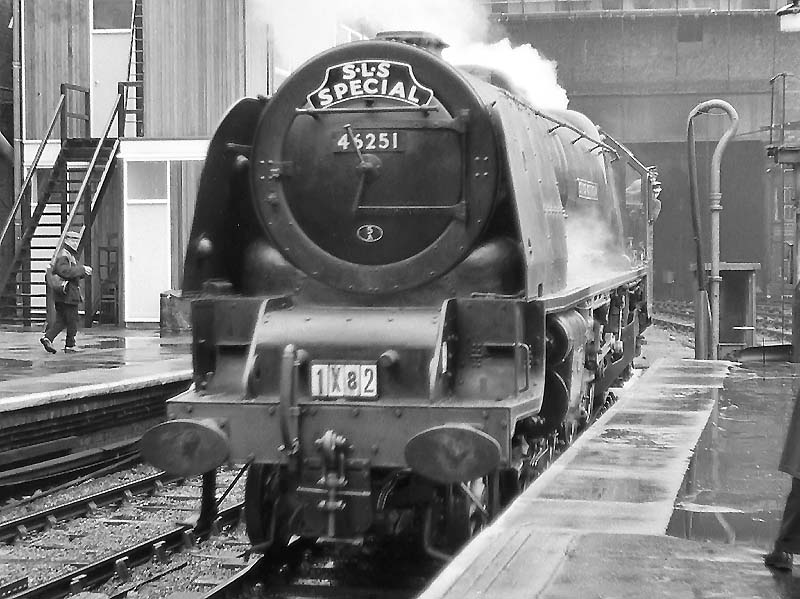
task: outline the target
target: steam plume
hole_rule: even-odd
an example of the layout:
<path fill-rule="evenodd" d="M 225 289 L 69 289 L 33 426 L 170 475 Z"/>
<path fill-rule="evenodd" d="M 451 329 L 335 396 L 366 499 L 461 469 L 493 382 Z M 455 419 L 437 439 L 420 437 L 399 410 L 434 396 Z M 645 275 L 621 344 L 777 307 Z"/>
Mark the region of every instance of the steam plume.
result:
<path fill-rule="evenodd" d="M 276 69 L 281 79 L 310 57 L 341 42 L 360 38 L 360 34 L 372 35 L 381 30 L 423 30 L 437 35 L 452 46 L 445 50 L 444 58 L 453 64 L 469 64 L 492 68 L 503 72 L 523 91 L 530 102 L 541 108 L 567 108 L 567 94 L 557 83 L 556 64 L 540 55 L 529 43 L 513 48 L 507 38 L 491 45 L 485 42 L 492 32 L 487 8 L 474 0 L 309 0 L 299 4 L 286 0 L 262 0 L 253 4 L 258 18 L 270 24 L 274 41 Z"/>
<path fill-rule="evenodd" d="M 464 46 L 455 46 L 445 49 L 444 58 L 455 65 L 475 65 L 492 68 L 506 74 L 523 93 L 528 101 L 540 108 L 545 109 L 549 108 L 566 109 L 568 104 L 567 92 L 557 83 L 556 63 L 545 58 L 529 44 L 513 47 L 507 38 L 493 44 L 475 43 Z"/>
<path fill-rule="evenodd" d="M 314 55 L 343 41 L 347 31 L 362 32 L 370 36 L 381 30 L 424 30 L 435 34 L 451 44 L 461 45 L 486 39 L 490 26 L 487 10 L 474 0 L 309 0 L 299 3 L 288 0 L 262 0 L 254 4 L 257 17 L 271 25 L 278 65 L 283 69 L 292 70 Z"/>
<path fill-rule="evenodd" d="M 591 212 L 577 212 L 573 210 L 566 221 L 568 256 L 567 286 L 570 287 L 597 282 L 631 268 L 631 262 L 618 245 L 617 237 L 611 229 L 611 225 L 598 214 Z"/>

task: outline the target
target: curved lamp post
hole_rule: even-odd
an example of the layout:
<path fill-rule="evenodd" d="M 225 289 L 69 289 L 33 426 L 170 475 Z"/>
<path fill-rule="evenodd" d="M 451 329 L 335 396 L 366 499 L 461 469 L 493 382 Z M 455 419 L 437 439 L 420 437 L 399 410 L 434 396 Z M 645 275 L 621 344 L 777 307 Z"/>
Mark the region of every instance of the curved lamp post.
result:
<path fill-rule="evenodd" d="M 711 327 L 709 343 L 710 347 L 706 351 L 702 346 L 706 341 L 705 335 L 696 333 L 695 350 L 696 358 L 705 358 L 718 359 L 720 327 L 720 212 L 722 208 L 722 197 L 720 183 L 720 170 L 722 155 L 728 143 L 735 134 L 738 127 L 738 114 L 731 104 L 723 100 L 713 99 L 698 104 L 689 114 L 687 126 L 688 133 L 690 188 L 693 210 L 693 221 L 697 251 L 697 267 L 699 286 L 699 297 L 704 297 L 705 264 L 700 251 L 699 218 L 699 202 L 697 198 L 696 169 L 694 150 L 694 140 L 693 119 L 700 114 L 706 114 L 716 109 L 727 113 L 730 120 L 728 128 L 720 139 L 713 153 L 710 177 L 711 247 L 711 272 L 708 278 L 710 299 Z M 701 301 L 695 308 L 700 309 Z"/>

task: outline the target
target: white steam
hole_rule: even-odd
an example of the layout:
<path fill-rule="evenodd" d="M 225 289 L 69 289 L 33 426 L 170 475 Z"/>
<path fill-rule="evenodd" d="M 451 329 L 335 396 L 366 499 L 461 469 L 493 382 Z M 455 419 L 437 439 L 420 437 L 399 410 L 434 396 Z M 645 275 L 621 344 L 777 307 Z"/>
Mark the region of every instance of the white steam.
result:
<path fill-rule="evenodd" d="M 382 30 L 417 30 L 430 32 L 439 36 L 450 44 L 463 45 L 485 39 L 490 25 L 487 9 L 474 0 L 307 0 L 300 2 L 288 0 L 260 0 L 252 4 L 256 17 L 271 26 L 278 68 L 291 71 L 316 54 L 339 43 L 359 39 L 363 33 L 367 38 Z"/>
<path fill-rule="evenodd" d="M 610 224 L 597 214 L 571 211 L 566 221 L 566 227 L 568 254 L 567 287 L 579 286 L 595 283 L 630 269 L 632 263 L 618 244 L 617 237 L 612 230 Z"/>
<path fill-rule="evenodd" d="M 278 83 L 305 61 L 320 52 L 341 43 L 369 37 L 382 30 L 416 30 L 434 33 L 451 46 L 444 51 L 444 58 L 454 65 L 475 65 L 494 69 L 506 75 L 525 95 L 527 100 L 539 108 L 567 108 L 567 93 L 557 82 L 555 62 L 548 60 L 529 44 L 513 47 L 507 38 L 493 44 L 485 43 L 492 27 L 487 7 L 476 0 L 306 0 L 300 3 L 289 0 L 256 0 L 251 5 L 255 18 L 269 24 L 273 41 L 274 65 Z"/>
<path fill-rule="evenodd" d="M 463 46 L 455 46 L 445 49 L 443 56 L 453 65 L 475 65 L 492 68 L 506 75 L 534 106 L 544 109 L 566 109 L 568 104 L 567 92 L 557 83 L 556 63 L 543 57 L 538 51 L 529 44 L 513 47 L 507 38 L 493 44 L 476 43 Z"/>

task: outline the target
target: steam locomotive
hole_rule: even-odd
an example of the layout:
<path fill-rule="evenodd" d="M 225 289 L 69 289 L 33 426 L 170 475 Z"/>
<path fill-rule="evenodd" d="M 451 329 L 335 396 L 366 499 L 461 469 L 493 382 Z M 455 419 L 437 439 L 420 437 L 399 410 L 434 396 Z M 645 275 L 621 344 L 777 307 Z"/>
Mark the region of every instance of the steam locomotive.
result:
<path fill-rule="evenodd" d="M 356 545 L 369 535 L 413 533 L 432 556 L 445 557 L 501 510 L 532 479 L 538 459 L 588 421 L 606 399 L 612 384 L 628 373 L 649 322 L 652 208 L 659 187 L 654 173 L 577 111 L 540 110 L 520 96 L 510 81 L 493 70 L 475 67 L 455 68 L 441 58 L 442 41 L 421 33 L 389 32 L 376 39 L 334 47 L 297 68 L 272 97 L 246 98 L 231 107 L 212 138 L 201 178 L 184 271 L 183 292 L 192 299 L 194 386 L 168 403 L 168 419 L 142 437 L 142 455 L 153 464 L 179 476 L 204 473 L 204 512 L 213 512 L 213 471 L 225 462 L 248 463 L 244 516 L 250 541 L 262 552 L 284 546 L 292 536 Z"/>

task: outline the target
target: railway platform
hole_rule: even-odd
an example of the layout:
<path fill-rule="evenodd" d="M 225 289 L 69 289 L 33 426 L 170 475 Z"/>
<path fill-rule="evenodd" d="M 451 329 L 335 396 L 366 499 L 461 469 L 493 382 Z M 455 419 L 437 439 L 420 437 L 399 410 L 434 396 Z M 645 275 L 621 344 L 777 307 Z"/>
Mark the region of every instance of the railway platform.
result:
<path fill-rule="evenodd" d="M 191 378 L 190 335 L 160 336 L 158 330 L 121 329 L 99 326 L 80 330 L 78 339 L 82 352 L 66 354 L 62 351 L 63 337 L 57 340 L 58 354 L 47 354 L 39 342 L 41 331 L 27 331 L 12 327 L 0 329 L 0 412 L 40 403 L 138 388 L 151 385 L 184 382 L 188 385 Z"/>
<path fill-rule="evenodd" d="M 192 378 L 190 336 L 161 336 L 157 330 L 136 330 L 102 327 L 80 330 L 78 341 L 83 349 L 80 353 L 63 353 L 60 343 L 56 354 L 48 354 L 39 342 L 41 332 L 8 327 L 0 330 L 0 496 L 9 493 L 19 481 L 31 478 L 31 465 L 36 465 L 41 476 L 70 467 L 82 460 L 88 465 L 129 455 L 139 434 L 165 417 L 165 399 L 188 388 Z M 69 465 L 62 461 L 69 459 L 75 463 Z"/>
<path fill-rule="evenodd" d="M 762 559 L 775 538 L 791 478 L 776 469 L 800 375 L 797 364 L 763 364 L 747 367 L 727 362 L 692 361 L 690 348 L 674 352 L 674 345 L 658 343 L 665 331 L 651 328 L 648 340 L 651 356 L 649 368 L 618 393 L 619 401 L 590 428 L 515 502 L 451 561 L 421 595 L 421 599 L 516 598 L 562 599 L 580 597 L 642 598 L 746 597 L 771 598 L 800 597 L 800 565 L 795 575 L 773 572 L 764 567 Z"/>

